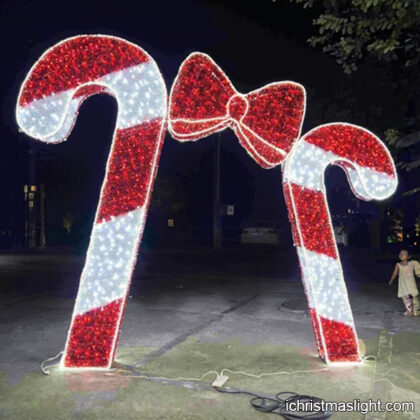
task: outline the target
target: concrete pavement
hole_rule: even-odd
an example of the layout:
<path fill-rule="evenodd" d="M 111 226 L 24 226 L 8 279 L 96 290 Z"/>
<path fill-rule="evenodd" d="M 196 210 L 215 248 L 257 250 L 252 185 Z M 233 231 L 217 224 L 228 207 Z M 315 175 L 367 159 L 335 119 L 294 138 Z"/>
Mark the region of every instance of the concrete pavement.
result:
<path fill-rule="evenodd" d="M 329 368 L 317 357 L 311 325 L 303 305 L 304 295 L 293 253 L 283 254 L 270 250 L 223 251 L 218 254 L 197 251 L 188 253 L 174 252 L 140 256 L 123 325 L 116 358 L 119 369 L 108 372 L 65 373 L 53 368 L 50 376 L 41 375 L 40 362 L 63 349 L 74 301 L 74 296 L 83 258 L 75 256 L 0 256 L 0 264 L 4 269 L 1 275 L 0 340 L 0 418 L 11 419 L 261 419 L 277 418 L 272 414 L 257 413 L 249 404 L 249 397 L 221 394 L 209 387 L 216 375 L 209 375 L 201 381 L 188 381 L 175 378 L 198 378 L 208 371 L 226 369 L 254 374 L 282 372 L 262 379 L 231 373 L 226 385 L 244 390 L 272 394 L 282 391 L 290 391 L 318 396 L 330 401 L 380 399 L 384 401 L 414 401 L 420 411 L 420 318 L 402 317 L 403 307 L 394 290 L 381 283 L 356 282 L 359 267 L 344 268 L 353 278 L 348 280 L 350 297 L 358 333 L 366 345 L 366 354 L 374 356 L 361 367 Z M 334 419 L 381 419 L 420 418 L 418 410 L 415 414 L 389 413 L 335 413 Z M 143 380 L 143 374 L 177 379 Z"/>

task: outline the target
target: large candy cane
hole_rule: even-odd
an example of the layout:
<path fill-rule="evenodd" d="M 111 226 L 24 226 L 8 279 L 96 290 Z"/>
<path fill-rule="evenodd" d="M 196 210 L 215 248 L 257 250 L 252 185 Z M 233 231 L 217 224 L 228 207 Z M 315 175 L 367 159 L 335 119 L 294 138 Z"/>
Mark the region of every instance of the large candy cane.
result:
<path fill-rule="evenodd" d="M 332 164 L 340 166 L 345 172 L 351 187 L 356 196 L 364 200 L 382 200 L 392 195 L 397 186 L 397 176 L 393 161 L 387 149 L 377 137 L 363 128 L 348 124 L 335 123 L 320 126 L 312 130 L 296 142 L 283 168 L 284 192 L 292 226 L 293 235 L 300 262 L 303 280 L 319 354 L 328 363 L 359 363 L 361 359 L 355 327 L 333 231 L 327 202 L 324 175 L 326 167 Z"/>
<path fill-rule="evenodd" d="M 82 273 L 77 297 L 61 366 L 65 368 L 109 368 L 113 360 L 131 278 L 143 230 L 165 130 L 167 93 L 164 81 L 154 60 L 141 48 L 123 39 L 100 35 L 85 35 L 66 39 L 46 51 L 30 71 L 21 88 L 16 112 L 18 124 L 26 134 L 49 144 L 65 140 L 70 133 L 76 120 L 79 107 L 86 98 L 97 93 L 106 93 L 115 97 L 118 105 L 118 115 L 100 198 L 84 268 Z"/>

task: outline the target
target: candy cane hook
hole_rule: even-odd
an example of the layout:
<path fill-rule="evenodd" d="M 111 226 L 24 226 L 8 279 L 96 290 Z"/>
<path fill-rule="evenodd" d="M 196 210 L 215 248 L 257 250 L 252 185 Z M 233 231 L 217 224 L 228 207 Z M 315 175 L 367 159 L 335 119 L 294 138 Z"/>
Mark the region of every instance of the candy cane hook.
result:
<path fill-rule="evenodd" d="M 386 147 L 376 136 L 365 129 L 351 124 L 335 123 L 316 127 L 296 142 L 283 167 L 283 176 L 284 192 L 292 226 L 293 235 L 299 258 L 303 280 L 319 354 L 328 363 L 359 363 L 361 359 L 353 317 L 347 293 L 339 255 L 333 232 L 324 183 L 324 175 L 326 167 L 332 164 L 340 166 L 346 173 L 349 183 L 355 195 L 364 200 L 382 200 L 392 195 L 397 187 L 397 175 L 393 161 Z"/>
<path fill-rule="evenodd" d="M 104 35 L 83 35 L 64 40 L 46 51 L 31 69 L 20 90 L 16 113 L 19 126 L 29 136 L 48 143 L 64 141 L 69 135 L 76 120 L 79 107 L 86 98 L 97 93 L 106 93 L 115 97 L 118 105 L 117 121 L 85 264 L 81 277 L 79 288 L 61 366 L 65 368 L 109 368 L 113 360 L 133 269 L 137 256 L 166 126 L 166 87 L 156 63 L 143 49 L 123 39 Z"/>

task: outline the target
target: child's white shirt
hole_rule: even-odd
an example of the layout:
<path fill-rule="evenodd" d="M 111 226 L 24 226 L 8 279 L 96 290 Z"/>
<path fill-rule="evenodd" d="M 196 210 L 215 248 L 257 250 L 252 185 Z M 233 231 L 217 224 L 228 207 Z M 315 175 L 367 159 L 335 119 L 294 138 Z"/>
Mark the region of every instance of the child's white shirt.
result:
<path fill-rule="evenodd" d="M 420 273 L 420 263 L 414 260 L 410 260 L 405 266 L 398 262 L 399 269 L 398 284 L 398 297 L 401 297 L 409 295 L 413 296 L 418 296 L 419 294 L 415 278 L 415 273 Z"/>

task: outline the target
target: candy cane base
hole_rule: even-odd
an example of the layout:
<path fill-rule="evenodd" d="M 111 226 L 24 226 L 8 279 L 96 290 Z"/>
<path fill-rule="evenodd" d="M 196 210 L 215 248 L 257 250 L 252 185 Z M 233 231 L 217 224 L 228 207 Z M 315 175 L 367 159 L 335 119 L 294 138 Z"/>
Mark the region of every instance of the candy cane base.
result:
<path fill-rule="evenodd" d="M 75 317 L 73 321 L 69 342 L 63 360 L 62 367 L 85 367 L 108 368 L 109 362 L 115 357 L 111 352 L 113 348 L 113 338 L 118 332 L 118 322 L 124 311 L 124 302 L 122 298 L 100 308 L 97 308 Z M 94 347 L 90 343 L 95 343 Z"/>
<path fill-rule="evenodd" d="M 315 309 L 309 308 L 309 314 L 311 318 L 315 337 L 318 349 L 319 355 L 323 360 L 329 363 L 361 363 L 362 361 L 357 343 L 357 338 L 354 329 L 350 326 L 331 320 L 326 319 L 318 315 Z M 326 355 L 330 355 L 327 359 Z"/>
<path fill-rule="evenodd" d="M 145 219 L 145 211 L 144 207 L 120 216 L 114 217 L 108 221 L 95 224 L 88 252 L 87 262 L 82 274 L 80 286 L 70 330 L 62 363 L 62 368 L 78 368 L 82 367 L 97 368 L 109 368 L 114 356 L 119 330 L 122 320 L 133 268 L 137 257 L 136 244 L 141 236 Z"/>

